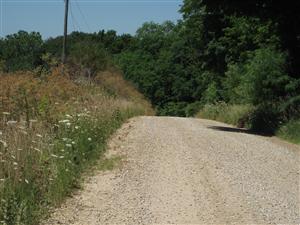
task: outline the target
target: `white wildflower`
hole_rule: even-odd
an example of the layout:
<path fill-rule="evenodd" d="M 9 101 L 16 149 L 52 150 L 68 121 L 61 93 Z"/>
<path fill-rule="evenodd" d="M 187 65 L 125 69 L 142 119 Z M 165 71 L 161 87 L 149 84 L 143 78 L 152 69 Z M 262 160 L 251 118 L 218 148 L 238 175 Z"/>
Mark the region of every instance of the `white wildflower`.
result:
<path fill-rule="evenodd" d="M 64 115 L 68 118 L 74 118 L 70 115 L 68 114 Z"/>
<path fill-rule="evenodd" d="M 6 142 L 2 140 L 0 140 L 0 143 L 4 146 L 2 147 L 7 148 L 8 146 Z"/>
<path fill-rule="evenodd" d="M 1 177 L 0 182 L 4 182 L 5 180 L 6 179 L 2 178 Z"/>
<path fill-rule="evenodd" d="M 13 155 L 10 156 L 14 159 L 15 159 L 17 158 Z"/>
<path fill-rule="evenodd" d="M 70 144 L 66 144 L 66 147 L 72 147 L 72 145 Z"/>
<path fill-rule="evenodd" d="M 10 115 L 10 113 L 8 112 L 2 112 L 3 115 Z"/>
<path fill-rule="evenodd" d="M 66 126 L 69 127 L 71 126 L 71 123 L 66 123 Z"/>
<path fill-rule="evenodd" d="M 41 150 L 37 148 L 34 148 L 34 150 L 41 153 Z"/>
<path fill-rule="evenodd" d="M 89 141 L 93 140 L 89 137 L 88 140 Z"/>
<path fill-rule="evenodd" d="M 17 121 L 11 120 L 9 121 L 7 121 L 7 125 L 14 125 L 18 122 Z"/>
<path fill-rule="evenodd" d="M 19 148 L 16 150 L 21 151 L 24 149 Z"/>
<path fill-rule="evenodd" d="M 67 119 L 66 120 L 62 120 L 58 122 L 60 123 L 69 123 L 71 121 Z"/>
<path fill-rule="evenodd" d="M 62 159 L 65 157 L 63 156 L 58 157 L 61 159 Z"/>
<path fill-rule="evenodd" d="M 36 134 L 37 137 L 41 138 L 44 137 L 40 134 Z"/>
<path fill-rule="evenodd" d="M 0 129 L 0 135 L 3 135 L 3 133 Z"/>
<path fill-rule="evenodd" d="M 79 126 L 75 126 L 75 129 L 78 130 L 79 128 Z"/>
<path fill-rule="evenodd" d="M 25 181 L 28 185 L 29 183 L 29 182 L 26 178 Z"/>
<path fill-rule="evenodd" d="M 52 154 L 50 155 L 54 158 L 58 158 L 58 156 L 54 154 Z"/>
<path fill-rule="evenodd" d="M 17 162 L 13 162 L 13 165 L 16 166 L 19 164 Z"/>
<path fill-rule="evenodd" d="M 74 145 L 76 144 L 74 141 L 70 142 Z"/>

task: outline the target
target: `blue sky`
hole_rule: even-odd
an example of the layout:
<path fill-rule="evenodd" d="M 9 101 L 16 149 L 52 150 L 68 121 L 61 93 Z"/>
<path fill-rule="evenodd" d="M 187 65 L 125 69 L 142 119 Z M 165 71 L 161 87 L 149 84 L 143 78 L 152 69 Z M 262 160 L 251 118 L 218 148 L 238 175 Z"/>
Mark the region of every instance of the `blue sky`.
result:
<path fill-rule="evenodd" d="M 115 29 L 119 34 L 126 33 L 134 34 L 137 28 L 147 21 L 161 22 L 168 20 L 176 21 L 182 17 L 178 11 L 183 0 L 70 0 L 69 31 L 76 30 L 87 32 L 94 32 L 103 29 Z M 47 38 L 53 36 L 61 35 L 63 30 L 64 0 L 0 0 L 0 15 L 1 21 L 0 34 L 2 37 L 8 34 L 14 33 L 19 30 L 34 31 L 38 31 L 42 34 L 43 38 Z"/>

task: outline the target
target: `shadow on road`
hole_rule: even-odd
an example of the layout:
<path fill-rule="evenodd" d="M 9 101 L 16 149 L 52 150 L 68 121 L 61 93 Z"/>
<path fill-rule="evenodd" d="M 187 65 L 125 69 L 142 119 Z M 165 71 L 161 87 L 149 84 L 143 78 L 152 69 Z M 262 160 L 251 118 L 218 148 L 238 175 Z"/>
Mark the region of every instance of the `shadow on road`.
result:
<path fill-rule="evenodd" d="M 221 126 L 208 126 L 207 128 L 219 131 L 231 132 L 240 133 L 252 134 L 253 135 L 265 136 L 269 137 L 273 135 L 271 135 L 266 133 L 259 132 L 256 132 L 251 130 L 240 128 L 229 127 Z"/>

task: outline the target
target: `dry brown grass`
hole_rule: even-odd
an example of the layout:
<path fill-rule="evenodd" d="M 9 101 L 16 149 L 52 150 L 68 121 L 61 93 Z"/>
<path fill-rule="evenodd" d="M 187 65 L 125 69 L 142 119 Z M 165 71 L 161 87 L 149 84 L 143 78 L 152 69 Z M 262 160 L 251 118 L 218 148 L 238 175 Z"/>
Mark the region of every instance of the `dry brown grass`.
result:
<path fill-rule="evenodd" d="M 99 156 L 104 148 L 106 139 L 126 118 L 136 115 L 152 114 L 151 105 L 128 82 L 124 81 L 120 74 L 113 72 L 105 72 L 98 75 L 97 82 L 88 82 L 83 78 L 75 81 L 71 79 L 66 68 L 62 76 L 62 68 L 54 68 L 51 73 L 40 78 L 31 72 L 0 75 L 0 207 L 0 224 L 36 224 L 49 205 L 58 204 L 73 187 L 79 174 L 88 164 Z"/>
<path fill-rule="evenodd" d="M 145 111 L 147 115 L 154 115 L 154 111 L 149 101 L 139 92 L 137 90 L 130 82 L 125 80 L 122 75 L 120 71 L 116 70 L 109 70 L 111 71 L 107 71 L 98 73 L 95 79 L 96 83 L 105 88 L 110 94 L 115 95 L 123 99 L 129 100 L 130 102 L 134 102 L 140 105 Z"/>

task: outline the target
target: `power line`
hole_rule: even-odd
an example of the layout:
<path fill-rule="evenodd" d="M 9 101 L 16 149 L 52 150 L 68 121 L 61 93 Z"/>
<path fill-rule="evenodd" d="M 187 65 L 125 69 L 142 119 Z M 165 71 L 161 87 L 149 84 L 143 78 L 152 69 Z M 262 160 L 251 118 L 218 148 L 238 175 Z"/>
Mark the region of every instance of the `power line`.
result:
<path fill-rule="evenodd" d="M 65 64 L 66 60 L 66 53 L 67 37 L 68 21 L 68 14 L 69 4 L 69 0 L 65 0 L 65 8 L 64 25 L 64 34 L 63 43 L 62 60 L 62 64 Z"/>
<path fill-rule="evenodd" d="M 87 21 L 81 9 L 77 0 L 74 0 L 79 11 L 81 15 L 86 26 L 89 31 L 90 33 L 91 31 L 91 29 L 87 22 Z"/>
<path fill-rule="evenodd" d="M 77 30 L 81 32 L 82 29 L 81 28 L 74 15 L 72 9 L 73 9 L 72 5 L 72 1 L 71 0 L 70 8 L 70 12 L 72 20 L 73 29 L 76 31 Z"/>

